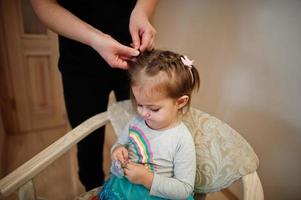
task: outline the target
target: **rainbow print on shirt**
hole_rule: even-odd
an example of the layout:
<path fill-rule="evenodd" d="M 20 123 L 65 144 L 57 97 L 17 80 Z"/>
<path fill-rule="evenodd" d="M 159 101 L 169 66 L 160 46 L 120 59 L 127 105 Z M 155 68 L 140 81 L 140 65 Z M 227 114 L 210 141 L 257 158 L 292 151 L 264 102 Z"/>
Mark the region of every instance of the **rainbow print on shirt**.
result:
<path fill-rule="evenodd" d="M 152 164 L 153 162 L 153 154 L 149 141 L 145 135 L 138 127 L 134 126 L 130 126 L 129 131 L 129 141 L 133 146 L 137 156 L 138 156 L 138 162 L 141 163 L 146 164 L 151 171 L 153 172 L 154 170 L 154 168 Z"/>

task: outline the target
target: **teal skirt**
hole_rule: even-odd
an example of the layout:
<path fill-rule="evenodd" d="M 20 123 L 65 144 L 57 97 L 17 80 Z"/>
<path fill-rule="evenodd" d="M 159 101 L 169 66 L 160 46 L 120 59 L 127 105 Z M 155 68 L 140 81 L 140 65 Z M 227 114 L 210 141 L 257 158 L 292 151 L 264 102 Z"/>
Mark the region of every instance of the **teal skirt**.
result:
<path fill-rule="evenodd" d="M 114 175 L 112 175 L 105 183 L 103 186 L 102 190 L 98 193 L 97 198 L 97 199 L 104 200 L 162 200 L 166 198 L 164 198 L 153 196 L 149 194 L 149 190 L 142 185 L 134 184 L 127 180 L 126 178 L 122 177 L 118 177 Z M 193 196 L 189 196 L 188 200 L 193 200 Z"/>

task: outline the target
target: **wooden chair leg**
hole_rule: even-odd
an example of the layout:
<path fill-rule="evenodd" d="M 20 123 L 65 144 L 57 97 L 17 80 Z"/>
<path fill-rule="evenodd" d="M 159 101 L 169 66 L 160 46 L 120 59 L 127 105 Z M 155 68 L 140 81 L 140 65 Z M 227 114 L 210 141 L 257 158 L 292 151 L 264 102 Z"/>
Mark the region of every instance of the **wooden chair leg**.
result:
<path fill-rule="evenodd" d="M 258 176 L 256 171 L 252 173 L 244 176 L 242 177 L 243 191 L 243 200 L 264 200 L 264 194 L 261 182 Z"/>
<path fill-rule="evenodd" d="M 35 191 L 34 186 L 32 181 L 33 180 L 29 181 L 23 185 L 23 186 L 19 188 L 18 193 L 18 199 L 21 200 L 36 200 Z"/>

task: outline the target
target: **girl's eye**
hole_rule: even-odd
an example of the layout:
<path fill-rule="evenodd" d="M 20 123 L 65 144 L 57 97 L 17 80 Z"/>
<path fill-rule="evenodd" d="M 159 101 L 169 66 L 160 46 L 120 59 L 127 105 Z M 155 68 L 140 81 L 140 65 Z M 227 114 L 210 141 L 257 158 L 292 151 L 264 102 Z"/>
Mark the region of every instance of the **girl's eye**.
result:
<path fill-rule="evenodd" d="M 149 109 L 153 112 L 157 112 L 161 109 L 159 108 L 155 108 L 157 109 Z"/>

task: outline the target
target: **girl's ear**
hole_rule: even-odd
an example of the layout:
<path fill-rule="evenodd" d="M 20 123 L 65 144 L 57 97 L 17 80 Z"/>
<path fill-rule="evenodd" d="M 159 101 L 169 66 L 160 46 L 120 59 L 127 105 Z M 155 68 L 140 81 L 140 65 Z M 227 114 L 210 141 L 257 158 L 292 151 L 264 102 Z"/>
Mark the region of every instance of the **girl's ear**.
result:
<path fill-rule="evenodd" d="M 189 96 L 185 95 L 181 96 L 181 97 L 177 99 L 176 104 L 178 109 L 180 109 L 184 107 L 186 105 L 189 100 Z"/>

